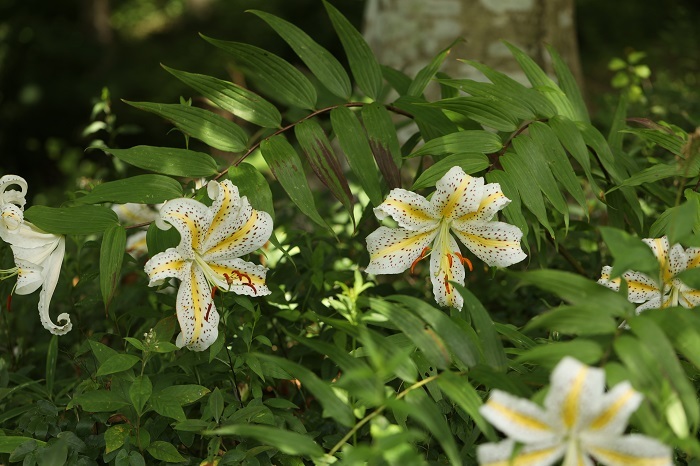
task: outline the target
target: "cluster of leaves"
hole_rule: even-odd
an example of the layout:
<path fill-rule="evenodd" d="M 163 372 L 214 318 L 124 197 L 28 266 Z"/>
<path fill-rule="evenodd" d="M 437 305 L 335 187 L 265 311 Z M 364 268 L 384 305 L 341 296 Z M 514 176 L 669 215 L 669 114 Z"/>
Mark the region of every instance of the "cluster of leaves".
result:
<path fill-rule="evenodd" d="M 608 136 L 593 126 L 573 77 L 555 50 L 550 50 L 557 83 L 523 52 L 508 45 L 531 84 L 529 88 L 479 63 L 467 62 L 484 74 L 488 82 L 447 77 L 437 71 L 450 52 L 447 48 L 413 78 L 378 63 L 357 30 L 330 3 L 323 3 L 344 48 L 352 79 L 341 63 L 303 31 L 278 17 L 253 11 L 290 46 L 309 70 L 304 73 L 276 55 L 250 45 L 203 37 L 228 55 L 251 82 L 250 88 L 213 77 L 164 67 L 166 71 L 209 100 L 216 110 L 194 107 L 187 99 L 175 104 L 127 102 L 172 122 L 184 136 L 184 148 L 139 146 L 130 148 L 102 147 L 115 160 L 149 172 L 95 185 L 58 208 L 35 206 L 26 210 L 25 217 L 46 232 L 69 235 L 72 240 L 52 309 L 71 312 L 78 331 L 40 343 L 30 319 L 16 310 L 2 313 L 3 355 L 0 359 L 0 459 L 27 464 L 142 464 L 155 462 L 190 464 L 467 464 L 474 463 L 476 445 L 499 438 L 478 411 L 489 391 L 496 388 L 524 397 L 541 397 L 551 369 L 565 355 L 605 368 L 610 385 L 628 379 L 646 398 L 632 421 L 633 428 L 674 446 L 679 461 L 700 455 L 700 410 L 695 382 L 700 374 L 700 317 L 689 309 L 650 310 L 638 316 L 625 296 L 596 284 L 605 253 L 612 255 L 617 274 L 632 269 L 658 275 L 659 265 L 639 238 L 667 235 L 671 243 L 700 246 L 700 200 L 695 190 L 700 172 L 700 135 L 646 120 L 626 118 L 626 96 L 622 97 Z M 275 232 L 260 256 L 271 269 L 267 283 L 273 293 L 263 298 L 217 295 L 223 330 L 209 350 L 199 353 L 179 349 L 171 342 L 177 326 L 174 295 L 148 291 L 141 260 L 123 254 L 129 225 L 120 223 L 109 203 L 156 204 L 188 195 L 204 201 L 207 195 L 194 180 L 226 177 L 259 209 L 275 217 Z M 511 202 L 503 211 L 506 220 L 522 229 L 529 271 L 489 272 L 477 266 L 465 287 L 455 285 L 466 302 L 462 311 L 435 307 L 426 272 L 370 283 L 360 270 L 369 261 L 363 240 L 376 225 L 371 214 L 391 188 L 429 189 L 453 166 L 499 184 Z M 152 223 L 146 235 L 150 257 L 178 243 L 177 232 L 160 230 Z M 626 134 L 649 146 L 641 153 L 627 150 Z M 441 99 L 429 102 L 424 95 L 428 85 L 440 85 Z M 401 143 L 396 127 L 406 127 L 413 133 Z M 686 284 L 700 289 L 699 277 L 688 273 Z M 212 151 L 192 150 L 204 144 Z"/>

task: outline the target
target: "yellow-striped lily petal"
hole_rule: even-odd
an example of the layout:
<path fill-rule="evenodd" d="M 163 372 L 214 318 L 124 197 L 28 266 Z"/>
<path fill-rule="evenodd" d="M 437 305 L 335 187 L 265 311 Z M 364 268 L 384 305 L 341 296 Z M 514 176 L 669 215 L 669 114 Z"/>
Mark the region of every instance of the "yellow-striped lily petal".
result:
<path fill-rule="evenodd" d="M 659 262 L 662 273 L 662 278 L 664 282 L 670 281 L 674 275 L 680 272 L 678 268 L 679 264 L 678 257 L 679 250 L 675 247 L 675 259 L 672 264 L 670 261 L 670 246 L 667 237 L 665 236 L 659 238 L 646 238 L 642 240 L 644 242 L 649 246 Z M 684 253 L 681 246 L 677 245 L 680 249 L 680 253 Z M 681 266 L 686 266 L 687 261 L 684 261 Z M 676 270 L 674 274 L 673 270 Z"/>
<path fill-rule="evenodd" d="M 551 377 L 551 385 L 544 403 L 548 413 L 556 414 L 554 421 L 559 429 L 576 430 L 581 426 L 587 425 L 597 409 L 604 391 L 605 375 L 602 369 L 590 367 L 571 357 L 567 356 L 560 361 L 553 371 Z"/>
<path fill-rule="evenodd" d="M 700 290 L 693 289 L 684 284 L 678 280 L 679 283 L 676 285 L 679 290 L 679 304 L 684 307 L 689 308 L 700 306 Z"/>
<path fill-rule="evenodd" d="M 685 250 L 687 259 L 687 263 L 686 268 L 689 269 L 700 267 L 700 248 L 696 247 L 692 247 Z"/>
<path fill-rule="evenodd" d="M 669 447 L 654 439 L 643 435 L 634 434 L 618 437 L 603 436 L 590 439 L 586 442 L 585 448 L 598 462 L 607 466 L 673 466 L 672 452 Z"/>
<path fill-rule="evenodd" d="M 642 303 L 654 298 L 658 298 L 661 292 L 659 286 L 656 281 L 644 274 L 639 272 L 634 272 L 628 271 L 621 276 L 626 280 L 628 289 L 628 300 L 633 303 Z"/>
<path fill-rule="evenodd" d="M 554 430 L 549 422 L 549 416 L 540 406 L 526 399 L 516 397 L 497 389 L 492 391 L 488 402 L 479 409 L 480 413 L 493 425 L 512 439 L 526 444 L 549 441 L 557 437 L 559 433 Z"/>
<path fill-rule="evenodd" d="M 176 278 L 184 281 L 188 273 L 192 263 L 185 259 L 177 248 L 170 248 L 165 251 L 158 254 L 153 257 L 145 264 L 144 269 L 149 278 L 149 286 L 156 286 L 162 284 L 166 278 Z"/>
<path fill-rule="evenodd" d="M 470 251 L 490 266 L 506 267 L 521 261 L 527 257 L 519 244 L 522 237 L 522 232 L 518 227 L 502 222 L 473 222 L 456 220 L 452 224 L 452 230 Z"/>
<path fill-rule="evenodd" d="M 212 290 L 202 270 L 198 267 L 192 266 L 188 270 L 183 279 L 178 290 L 176 307 L 178 320 L 182 331 L 176 338 L 176 346 L 181 347 L 185 346 L 194 351 L 202 351 L 209 347 L 216 340 L 218 333 L 219 316 L 212 295 Z"/>
<path fill-rule="evenodd" d="M 620 287 L 621 280 L 620 276 L 614 279 L 609 278 L 611 277 L 612 266 L 603 266 L 601 273 L 601 278 L 597 282 L 597 283 L 607 287 L 615 291 L 619 291 Z"/>
<path fill-rule="evenodd" d="M 498 443 L 489 443 L 481 445 L 477 448 L 477 458 L 480 466 L 548 466 L 553 464 L 562 457 L 565 449 L 559 442 L 555 441 L 546 442 L 536 445 L 526 445 L 521 448 L 514 454 L 516 443 L 511 440 L 505 440 Z"/>
<path fill-rule="evenodd" d="M 599 409 L 591 420 L 588 426 L 588 431 L 599 433 L 603 435 L 621 435 L 624 431 L 630 416 L 639 406 L 642 400 L 642 395 L 632 388 L 629 382 L 625 381 L 618 384 L 610 390 L 602 397 L 602 401 Z"/>
<path fill-rule="evenodd" d="M 477 211 L 483 198 L 484 186 L 484 180 L 480 177 L 472 177 L 464 172 L 461 167 L 455 166 L 448 171 L 436 184 L 436 190 L 431 199 L 431 203 L 439 217 L 443 217 L 447 219 L 457 219 L 470 213 Z"/>
<path fill-rule="evenodd" d="M 366 237 L 370 261 L 365 271 L 371 274 L 393 274 L 400 273 L 410 268 L 416 260 L 424 256 L 438 232 L 437 227 L 426 230 L 414 231 L 398 228 L 381 227 Z"/>
<path fill-rule="evenodd" d="M 389 216 L 395 220 L 400 227 L 415 231 L 416 230 L 427 229 L 438 223 L 440 219 L 437 213 L 429 201 L 422 196 L 412 192 L 402 189 L 392 189 L 386 200 L 373 210 L 378 220 L 382 220 Z"/>
<path fill-rule="evenodd" d="M 247 199 L 243 197 L 240 202 L 240 207 L 235 216 L 224 216 L 226 223 L 222 223 L 212 230 L 212 236 L 208 236 L 201 250 L 203 258 L 207 261 L 223 258 L 239 257 L 259 249 L 268 241 L 273 229 L 273 223 L 269 213 L 252 209 Z M 215 222 L 219 216 L 220 211 L 214 217 Z"/>
<path fill-rule="evenodd" d="M 214 273 L 215 280 L 214 283 L 218 288 L 224 291 L 232 291 L 238 294 L 253 296 L 262 296 L 270 294 L 270 290 L 265 283 L 266 279 L 267 268 L 261 265 L 257 265 L 239 258 L 234 259 L 211 261 L 207 264 Z"/>
<path fill-rule="evenodd" d="M 435 241 L 430 260 L 430 276 L 433 287 L 433 291 L 436 301 L 439 305 L 453 307 L 461 311 L 463 304 L 463 298 L 449 281 L 454 281 L 464 286 L 465 274 L 465 269 L 462 263 L 463 259 L 457 243 L 448 231 L 443 231 Z"/>
<path fill-rule="evenodd" d="M 193 253 L 190 258 L 188 251 L 195 249 L 199 249 L 204 239 L 212 218 L 210 210 L 203 204 L 193 199 L 185 198 L 180 198 L 167 201 L 161 210 L 161 220 L 168 222 L 175 227 L 180 234 L 181 238 L 179 249 L 187 259 L 194 259 Z"/>
<path fill-rule="evenodd" d="M 500 184 L 496 183 L 489 183 L 484 186 L 481 199 L 478 207 L 476 211 L 468 213 L 458 218 L 459 221 L 473 221 L 488 222 L 492 220 L 496 214 L 511 202 L 504 194 L 501 189 Z"/>

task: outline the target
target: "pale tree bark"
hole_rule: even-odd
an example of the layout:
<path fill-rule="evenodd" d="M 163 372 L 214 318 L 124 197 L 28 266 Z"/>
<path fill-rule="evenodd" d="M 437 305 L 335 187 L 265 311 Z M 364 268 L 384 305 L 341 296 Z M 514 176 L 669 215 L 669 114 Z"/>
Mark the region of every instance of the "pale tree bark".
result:
<path fill-rule="evenodd" d="M 368 0 L 365 12 L 365 37 L 379 58 L 380 63 L 402 70 L 412 77 L 437 54 L 455 39 L 462 36 L 465 40 L 453 48 L 441 70 L 454 77 L 484 79 L 480 73 L 456 59 L 473 59 L 503 72 L 524 83 L 526 78 L 501 40 L 506 40 L 524 51 L 549 73 L 553 74 L 551 65 L 545 45 L 550 44 L 557 50 L 571 69 L 579 84 L 581 73 L 575 29 L 573 0 Z"/>

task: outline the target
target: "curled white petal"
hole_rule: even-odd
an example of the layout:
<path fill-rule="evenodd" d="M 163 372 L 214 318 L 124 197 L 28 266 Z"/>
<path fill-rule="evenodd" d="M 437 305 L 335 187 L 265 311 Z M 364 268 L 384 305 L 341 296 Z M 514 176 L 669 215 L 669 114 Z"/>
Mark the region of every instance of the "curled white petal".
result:
<path fill-rule="evenodd" d="M 390 193 L 384 202 L 374 209 L 375 215 L 380 221 L 389 216 L 397 222 L 400 227 L 413 231 L 425 229 L 437 224 L 440 219 L 436 211 L 429 201 L 422 196 L 407 190 L 395 188 Z"/>

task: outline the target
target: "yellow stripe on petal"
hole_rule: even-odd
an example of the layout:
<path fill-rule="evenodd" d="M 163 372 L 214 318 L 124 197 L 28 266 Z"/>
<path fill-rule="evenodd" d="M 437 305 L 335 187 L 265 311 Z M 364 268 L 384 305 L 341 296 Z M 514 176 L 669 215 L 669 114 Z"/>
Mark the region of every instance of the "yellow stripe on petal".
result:
<path fill-rule="evenodd" d="M 588 451 L 603 463 L 614 465 L 641 466 L 663 466 L 672 464 L 668 456 L 658 457 L 641 457 L 608 449 L 597 447 L 589 447 Z"/>
<path fill-rule="evenodd" d="M 579 369 L 579 370 L 572 382 L 571 388 L 564 401 L 562 412 L 562 419 L 564 426 L 568 429 L 572 428 L 577 421 L 580 413 L 580 396 L 588 371 L 588 367 L 584 366 Z"/>
<path fill-rule="evenodd" d="M 398 251 L 411 249 L 417 243 L 423 242 L 426 238 L 435 234 L 435 230 L 429 230 L 406 238 L 389 245 L 382 248 L 380 247 L 370 255 L 370 259 L 373 260 L 393 253 Z"/>
<path fill-rule="evenodd" d="M 493 409 L 506 418 L 510 422 L 531 429 L 543 431 L 550 431 L 551 429 L 548 424 L 535 418 L 511 409 L 505 405 L 497 402 L 491 399 L 485 405 Z"/>
<path fill-rule="evenodd" d="M 460 184 L 456 188 L 454 192 L 450 194 L 446 203 L 441 212 L 443 217 L 448 218 L 452 218 L 453 215 L 456 208 L 461 201 L 464 193 L 468 187 L 472 179 L 472 177 L 468 175 L 465 175 Z"/>
<path fill-rule="evenodd" d="M 480 463 L 480 466 L 534 466 L 542 464 L 546 460 L 550 458 L 559 449 L 558 445 L 553 447 L 536 451 L 519 454 L 511 460 L 509 459 L 493 462 L 484 462 Z"/>
<path fill-rule="evenodd" d="M 620 410 L 638 393 L 631 387 L 621 395 L 592 421 L 590 425 L 590 429 L 595 430 L 601 429 L 605 427 L 617 416 Z"/>
<path fill-rule="evenodd" d="M 185 265 L 185 261 L 183 260 L 167 263 L 154 267 L 150 270 L 148 272 L 149 275 L 159 275 L 165 272 L 171 272 L 173 276 L 177 275 L 178 271 Z"/>
<path fill-rule="evenodd" d="M 200 232 L 199 227 L 193 218 L 181 213 L 177 212 L 170 212 L 169 216 L 179 220 L 184 224 L 189 231 L 191 236 L 192 248 L 196 250 L 199 248 L 199 238 Z"/>
<path fill-rule="evenodd" d="M 483 218 L 485 209 L 495 203 L 503 199 L 507 199 L 504 194 L 500 191 L 496 191 L 483 198 L 477 210 L 477 211 L 468 213 L 458 219 L 461 221 L 471 220 L 478 217 L 482 220 L 488 221 L 492 218 Z"/>
<path fill-rule="evenodd" d="M 232 234 L 222 241 L 211 248 L 205 253 L 208 255 L 214 255 L 233 248 L 246 241 L 246 236 L 253 228 L 258 220 L 259 211 L 252 210 L 249 218 L 245 224 L 237 231 Z"/>

